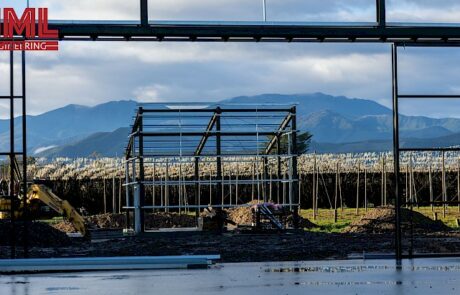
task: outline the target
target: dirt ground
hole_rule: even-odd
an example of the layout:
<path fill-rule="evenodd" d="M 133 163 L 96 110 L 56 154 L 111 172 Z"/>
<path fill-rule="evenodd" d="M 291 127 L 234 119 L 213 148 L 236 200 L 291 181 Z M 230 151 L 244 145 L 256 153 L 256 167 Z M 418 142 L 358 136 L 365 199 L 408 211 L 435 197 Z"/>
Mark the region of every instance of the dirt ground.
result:
<path fill-rule="evenodd" d="M 42 224 L 34 224 L 36 234 L 30 252 L 30 257 L 71 257 L 169 255 L 220 254 L 223 262 L 287 261 L 329 259 L 346 259 L 350 254 L 375 253 L 394 253 L 394 210 L 390 208 L 379 208 L 371 210 L 339 232 L 316 231 L 308 228 L 316 225 L 306 219 L 302 219 L 306 229 L 286 232 L 261 233 L 241 231 L 231 231 L 222 233 L 202 232 L 188 232 L 148 233 L 140 237 L 122 237 L 121 231 L 118 239 L 98 241 L 91 241 L 83 239 L 67 238 L 63 232 L 72 232 L 71 224 L 64 222 L 50 226 Z M 460 231 L 452 229 L 421 214 L 414 212 L 414 233 L 413 240 L 410 239 L 410 229 L 407 222 L 410 216 L 408 211 L 404 209 L 402 213 L 404 241 L 403 246 L 406 252 L 412 243 L 414 253 L 460 253 Z M 195 221 L 193 215 L 161 214 L 147 218 L 151 227 L 160 224 L 170 228 L 190 227 Z M 123 215 L 110 215 L 89 216 L 88 220 L 97 229 L 123 228 L 126 222 Z M 234 212 L 233 218 L 243 224 L 249 222 L 247 209 Z M 0 243 L 0 259 L 9 257 L 8 243 Z"/>
<path fill-rule="evenodd" d="M 221 254 L 223 262 L 291 261 L 304 260 L 333 259 L 346 259 L 350 254 L 367 252 L 392 253 L 394 248 L 394 239 L 392 234 L 335 234 L 302 231 L 294 233 L 277 234 L 209 233 L 188 233 L 184 235 L 175 234 L 139 237 L 129 237 L 108 241 L 94 242 L 79 240 L 73 240 L 72 244 L 64 247 L 32 247 L 29 256 L 46 258 L 51 257 L 137 256 L 152 255 L 182 255 L 205 254 Z M 422 235 L 416 234 L 414 241 L 414 253 L 460 253 L 460 232 L 443 232 Z M 9 258 L 9 248 L 3 245 L 0 249 L 0 258 Z M 408 249 L 410 240 L 406 237 L 404 241 L 404 249 Z"/>

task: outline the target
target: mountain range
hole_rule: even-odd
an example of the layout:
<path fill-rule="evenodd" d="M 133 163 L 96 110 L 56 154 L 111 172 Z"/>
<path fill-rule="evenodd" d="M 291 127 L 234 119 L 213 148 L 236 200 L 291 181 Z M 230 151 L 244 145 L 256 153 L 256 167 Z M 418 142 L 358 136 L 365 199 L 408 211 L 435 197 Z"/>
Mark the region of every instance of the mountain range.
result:
<path fill-rule="evenodd" d="M 298 123 L 299 129 L 313 134 L 312 150 L 319 152 L 365 152 L 392 150 L 392 110 L 372 100 L 333 96 L 321 93 L 288 95 L 278 94 L 266 94 L 255 96 L 242 96 L 220 101 L 220 103 L 243 104 L 293 103 L 297 105 Z M 27 117 L 29 152 L 34 155 L 51 158 L 63 156 L 68 157 L 85 157 L 93 155 L 108 156 L 122 156 L 137 102 L 131 100 L 109 102 L 92 107 L 77 105 L 71 105 L 38 115 Z M 401 141 L 402 146 L 413 147 L 451 146 L 460 144 L 460 118 L 446 118 L 438 119 L 420 116 L 410 116 L 400 115 Z M 8 120 L 0 120 L 0 147 L 3 151 L 8 149 L 9 124 Z M 15 125 L 20 128 L 20 118 L 16 118 Z"/>

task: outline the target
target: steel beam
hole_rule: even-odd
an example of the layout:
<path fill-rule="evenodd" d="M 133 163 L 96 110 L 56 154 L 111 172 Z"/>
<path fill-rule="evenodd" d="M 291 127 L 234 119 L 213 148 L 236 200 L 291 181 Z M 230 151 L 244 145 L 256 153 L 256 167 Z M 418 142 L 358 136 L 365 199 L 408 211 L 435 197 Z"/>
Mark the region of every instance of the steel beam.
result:
<path fill-rule="evenodd" d="M 283 120 L 278 129 L 277 135 L 272 137 L 271 141 L 270 141 L 265 150 L 265 154 L 269 154 L 273 148 L 275 144 L 281 135 L 282 133 L 287 127 L 291 121 L 292 119 L 292 113 L 288 114 L 284 120 Z"/>
<path fill-rule="evenodd" d="M 382 23 L 384 14 L 380 13 L 380 23 L 347 24 L 309 23 L 221 22 L 151 22 L 146 26 L 142 26 L 140 22 L 136 23 L 116 22 L 86 22 L 82 21 L 68 22 L 51 22 L 49 28 L 59 30 L 60 40 L 139 41 L 188 41 L 221 42 L 229 41 L 244 42 L 373 42 L 386 42 L 391 43 L 401 41 L 405 43 L 413 43 L 437 40 L 448 43 L 450 39 L 460 39 L 460 28 L 454 24 L 445 24 L 444 26 L 425 24 Z"/>
<path fill-rule="evenodd" d="M 211 132 L 215 125 L 217 121 L 218 116 L 220 116 L 220 114 L 217 114 L 216 110 L 214 114 L 208 124 L 206 129 L 206 133 L 204 134 L 203 135 L 197 148 L 195 152 L 196 157 L 197 156 L 201 155 L 202 152 L 204 148 L 209 137 L 208 133 Z"/>

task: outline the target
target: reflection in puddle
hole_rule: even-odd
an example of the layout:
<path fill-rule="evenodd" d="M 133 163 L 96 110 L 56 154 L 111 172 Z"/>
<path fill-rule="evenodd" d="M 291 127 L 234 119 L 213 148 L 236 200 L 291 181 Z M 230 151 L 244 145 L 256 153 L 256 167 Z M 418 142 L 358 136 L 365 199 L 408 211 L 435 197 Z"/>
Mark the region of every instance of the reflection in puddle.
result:
<path fill-rule="evenodd" d="M 365 265 L 363 266 L 319 266 L 297 267 L 275 268 L 269 268 L 264 271 L 267 272 L 292 273 L 307 273 L 311 272 L 330 273 L 343 273 L 366 272 L 370 271 L 393 270 L 398 269 L 394 266 L 389 266 L 383 265 L 379 266 L 371 265 Z M 460 271 L 460 264 L 455 266 L 428 266 L 416 267 L 418 266 L 403 267 L 404 270 L 413 271 L 431 271 L 452 272 L 456 272 Z"/>

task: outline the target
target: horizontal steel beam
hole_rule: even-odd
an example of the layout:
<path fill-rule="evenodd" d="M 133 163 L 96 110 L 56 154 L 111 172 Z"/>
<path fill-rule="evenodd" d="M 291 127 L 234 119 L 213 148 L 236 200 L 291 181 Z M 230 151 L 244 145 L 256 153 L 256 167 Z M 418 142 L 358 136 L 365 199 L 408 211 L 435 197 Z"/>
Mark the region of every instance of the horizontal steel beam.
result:
<path fill-rule="evenodd" d="M 142 25 L 138 22 L 105 22 L 64 21 L 62 22 L 50 22 L 50 28 L 59 30 L 60 40 L 152 41 L 193 41 L 214 42 L 225 41 L 248 42 L 391 42 L 415 43 L 420 42 L 458 42 L 460 38 L 460 26 L 453 24 L 421 24 L 383 23 L 340 23 L 299 23 L 263 22 L 183 22 L 179 21 L 157 22 L 151 22 L 147 25 Z"/>

